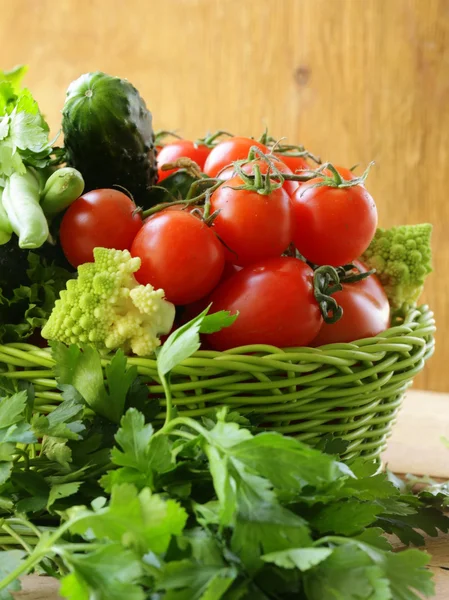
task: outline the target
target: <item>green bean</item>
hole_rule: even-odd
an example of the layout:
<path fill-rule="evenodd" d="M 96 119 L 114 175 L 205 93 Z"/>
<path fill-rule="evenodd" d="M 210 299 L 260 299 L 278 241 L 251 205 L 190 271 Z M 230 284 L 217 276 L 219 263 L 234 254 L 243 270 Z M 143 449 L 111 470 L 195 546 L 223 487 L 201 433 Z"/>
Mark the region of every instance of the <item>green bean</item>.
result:
<path fill-rule="evenodd" d="M 2 198 L 4 190 L 0 189 L 0 245 L 6 244 L 11 238 L 13 230 L 7 214 L 4 208 Z"/>
<path fill-rule="evenodd" d="M 11 224 L 13 231 L 19 236 L 19 247 L 23 249 L 30 249 L 39 248 L 47 240 L 49 233 L 48 223 L 39 202 L 39 184 L 37 179 L 31 170 L 27 170 L 25 174 L 13 173 L 7 181 L 3 194 L 3 204 Z"/>
<path fill-rule="evenodd" d="M 80 171 L 70 167 L 65 167 L 55 171 L 48 179 L 43 190 L 41 200 L 41 206 L 46 216 L 50 218 L 61 212 L 67 208 L 83 193 L 84 187 L 84 181 Z"/>

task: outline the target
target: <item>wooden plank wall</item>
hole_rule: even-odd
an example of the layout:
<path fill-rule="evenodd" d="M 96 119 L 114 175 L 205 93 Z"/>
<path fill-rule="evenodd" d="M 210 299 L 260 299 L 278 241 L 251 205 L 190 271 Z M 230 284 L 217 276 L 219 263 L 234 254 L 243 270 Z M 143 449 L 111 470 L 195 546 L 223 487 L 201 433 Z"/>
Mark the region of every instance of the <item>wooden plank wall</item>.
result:
<path fill-rule="evenodd" d="M 267 124 L 273 135 L 302 143 L 326 159 L 348 165 L 377 161 L 367 184 L 378 204 L 383 225 L 429 221 L 434 223 L 435 271 L 428 284 L 424 299 L 435 309 L 439 328 L 437 353 L 416 384 L 431 390 L 449 391 L 449 305 L 449 231 L 448 173 L 449 163 L 449 0 L 20 0 L 1 0 L 0 36 L 4 69 L 22 61 L 31 65 L 28 82 L 56 131 L 67 84 L 83 72 L 99 69 L 128 78 L 139 88 L 153 112 L 156 128 L 180 129 L 185 136 L 196 136 L 219 127 L 242 134 L 258 135 Z"/>

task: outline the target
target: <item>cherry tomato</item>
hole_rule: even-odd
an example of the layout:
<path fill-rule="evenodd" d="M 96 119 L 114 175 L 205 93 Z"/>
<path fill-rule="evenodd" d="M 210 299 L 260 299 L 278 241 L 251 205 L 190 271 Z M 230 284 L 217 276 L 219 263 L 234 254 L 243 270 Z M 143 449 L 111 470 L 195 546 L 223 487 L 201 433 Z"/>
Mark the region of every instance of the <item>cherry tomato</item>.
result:
<path fill-rule="evenodd" d="M 201 169 L 203 169 L 206 159 L 210 152 L 210 148 L 205 145 L 197 144 L 188 140 L 177 140 L 162 147 L 158 153 L 157 157 L 158 175 L 158 182 L 162 181 L 177 169 L 163 170 L 161 168 L 164 164 L 172 162 L 182 157 L 186 157 L 196 162 Z"/>
<path fill-rule="evenodd" d="M 361 255 L 369 245 L 374 235 L 377 225 L 377 210 L 374 200 L 364 187 L 360 185 L 343 188 L 325 186 L 313 187 L 321 180 L 317 178 L 308 182 L 297 190 L 292 198 L 294 221 L 294 232 L 293 241 L 298 250 L 305 258 L 313 263 L 320 265 L 328 264 L 334 266 L 340 266 L 351 262 Z"/>
<path fill-rule="evenodd" d="M 290 197 L 284 189 L 280 188 L 273 190 L 269 195 L 263 195 L 255 191 L 232 189 L 245 183 L 238 177 L 230 179 L 213 193 L 211 199 L 211 212 L 220 211 L 213 223 L 213 228 L 226 247 L 226 259 L 233 264 L 244 266 L 265 258 L 280 256 L 287 248 L 292 240 L 292 215 Z"/>
<path fill-rule="evenodd" d="M 302 170 L 311 170 L 312 168 L 311 166 L 304 157 L 278 153 L 273 153 L 285 164 L 289 167 L 292 172 L 295 173 Z"/>
<path fill-rule="evenodd" d="M 218 350 L 224 350 L 242 345 L 269 344 L 282 348 L 309 344 L 314 338 L 322 325 L 322 317 L 313 293 L 313 270 L 305 263 L 295 258 L 279 257 L 263 261 L 243 269 L 218 286 L 209 298 L 212 303 L 211 312 L 227 310 L 234 314 L 238 311 L 239 315 L 231 326 L 208 336 L 211 346 Z"/>
<path fill-rule="evenodd" d="M 147 220 L 137 235 L 131 247 L 131 255 L 141 257 L 141 266 L 135 277 L 141 283 L 164 289 L 167 300 L 177 305 L 182 305 L 194 302 L 207 295 L 219 282 L 225 263 L 223 247 L 210 227 L 191 214 L 180 211 L 164 211 Z"/>
<path fill-rule="evenodd" d="M 98 247 L 113 248 L 121 250 L 130 249 L 133 239 L 142 226 L 142 219 L 136 211 L 136 207 L 130 198 L 120 191 L 112 189 L 97 189 L 83 195 L 72 203 L 64 215 L 60 229 L 60 237 L 62 248 L 67 259 L 72 266 L 76 267 L 84 263 L 93 261 L 93 248 Z"/>
<path fill-rule="evenodd" d="M 242 165 L 242 169 L 246 174 L 254 174 L 254 164 L 259 167 L 261 174 L 265 175 L 268 170 L 268 162 L 262 159 L 258 159 Z M 299 186 L 298 182 L 290 180 L 285 180 L 283 186 L 283 187 L 290 196 L 294 193 Z M 271 159 L 273 164 L 281 173 L 292 174 L 291 169 L 280 160 Z M 219 177 L 220 179 L 227 180 L 236 175 L 236 173 L 232 165 L 220 172 Z"/>
<path fill-rule="evenodd" d="M 343 309 L 343 316 L 335 324 L 323 324 L 317 336 L 313 341 L 312 346 L 318 346 L 333 343 L 351 342 L 360 339 L 375 336 L 388 328 L 390 321 L 390 308 L 386 294 L 377 276 L 373 274 L 367 278 L 354 283 L 343 284 L 343 290 L 332 295 Z M 366 267 L 358 261 L 353 262 L 362 272 L 366 272 Z"/>
<path fill-rule="evenodd" d="M 216 177 L 220 171 L 235 161 L 247 158 L 250 148 L 256 146 L 265 153 L 269 153 L 269 149 L 258 141 L 249 138 L 241 137 L 232 137 L 217 144 L 212 150 L 206 160 L 204 167 L 204 172 L 210 177 Z"/>

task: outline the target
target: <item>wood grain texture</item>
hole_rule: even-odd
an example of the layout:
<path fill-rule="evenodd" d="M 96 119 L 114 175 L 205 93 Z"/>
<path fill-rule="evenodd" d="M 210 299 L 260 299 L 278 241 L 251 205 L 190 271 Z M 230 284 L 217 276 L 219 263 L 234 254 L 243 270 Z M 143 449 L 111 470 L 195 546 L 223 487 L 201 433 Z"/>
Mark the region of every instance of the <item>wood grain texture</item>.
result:
<path fill-rule="evenodd" d="M 257 135 L 268 125 L 273 135 L 302 143 L 326 159 L 348 165 L 377 161 L 367 185 L 378 203 L 382 225 L 431 221 L 434 225 L 435 272 L 428 283 L 424 298 L 435 310 L 439 327 L 437 353 L 417 382 L 420 387 L 449 392 L 449 375 L 446 365 L 449 354 L 449 343 L 445 334 L 449 329 L 449 277 L 444 273 L 449 261 L 448 208 L 446 179 L 449 160 L 449 0 L 231 0 L 42 0 L 0 0 L 1 15 L 2 64 L 5 68 L 24 61 L 31 65 L 28 81 L 54 129 L 58 127 L 67 84 L 83 72 L 99 69 L 128 78 L 139 88 L 153 112 L 156 128 L 180 129 L 185 136 L 197 136 L 220 127 L 237 133 Z"/>
<path fill-rule="evenodd" d="M 410 390 L 406 395 L 391 437 L 388 441 L 388 446 L 382 457 L 383 462 L 395 473 L 403 474 L 412 473 L 416 475 L 437 477 L 445 480 L 449 480 L 449 449 L 444 446 L 443 439 L 449 440 L 449 394 L 430 392 L 419 390 Z"/>

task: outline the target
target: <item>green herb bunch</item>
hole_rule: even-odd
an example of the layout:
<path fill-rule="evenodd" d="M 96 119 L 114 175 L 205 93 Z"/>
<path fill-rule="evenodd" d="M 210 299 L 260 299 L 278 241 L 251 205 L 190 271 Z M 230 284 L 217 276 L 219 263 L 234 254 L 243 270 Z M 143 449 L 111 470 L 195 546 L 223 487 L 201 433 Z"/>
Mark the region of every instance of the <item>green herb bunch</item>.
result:
<path fill-rule="evenodd" d="M 92 348 L 54 344 L 51 350 L 57 363 L 56 376 L 64 401 L 45 417 L 34 409 L 46 399 L 34 397 L 33 385 L 2 377 L 0 417 L 0 599 L 8 599 L 20 586 L 19 577 L 34 570 L 60 579 L 60 595 L 70 599 L 195 600 L 413 600 L 433 594 L 428 555 L 414 548 L 394 553 L 384 533 L 395 534 L 405 544 L 422 544 L 421 530 L 432 536 L 449 529 L 449 520 L 442 511 L 443 495 L 401 493 L 399 484 L 387 473 L 377 472 L 377 464 L 358 459 L 348 466 L 337 459 L 344 443 L 329 438 L 320 450 L 310 448 L 293 438 L 270 432 L 254 435 L 246 419 L 223 408 L 200 421 L 177 416 L 170 395 L 170 371 L 198 349 L 200 332 L 211 332 L 230 324 L 234 318 L 223 312 L 208 316 L 206 311 L 171 335 L 160 350 L 156 362 L 168 405 L 166 424 L 156 432 L 150 422 L 158 408 L 158 398 L 148 398 L 148 388 L 119 350 L 103 374 L 101 355 Z"/>

